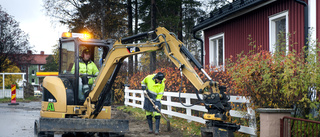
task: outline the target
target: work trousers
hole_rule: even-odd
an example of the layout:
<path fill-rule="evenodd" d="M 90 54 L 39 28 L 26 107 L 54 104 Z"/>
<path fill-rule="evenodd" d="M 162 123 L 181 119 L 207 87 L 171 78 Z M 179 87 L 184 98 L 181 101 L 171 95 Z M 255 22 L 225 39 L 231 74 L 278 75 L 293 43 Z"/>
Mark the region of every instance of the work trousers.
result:
<path fill-rule="evenodd" d="M 153 112 L 149 111 L 146 110 L 146 116 L 150 116 L 148 115 L 155 116 L 160 116 L 161 114 L 156 111 Z"/>

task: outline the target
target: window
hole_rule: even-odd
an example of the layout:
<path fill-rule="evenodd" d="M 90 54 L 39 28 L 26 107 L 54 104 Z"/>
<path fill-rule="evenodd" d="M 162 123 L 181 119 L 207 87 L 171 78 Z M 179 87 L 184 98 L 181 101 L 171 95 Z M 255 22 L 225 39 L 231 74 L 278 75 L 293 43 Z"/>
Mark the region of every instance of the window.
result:
<path fill-rule="evenodd" d="M 283 52 L 287 53 L 288 49 L 289 50 L 287 34 L 288 34 L 288 11 L 286 11 L 270 16 L 269 19 L 269 46 L 270 52 L 274 53 L 277 52 Z"/>
<path fill-rule="evenodd" d="M 35 79 L 32 79 L 31 82 L 34 83 L 35 83 Z"/>
<path fill-rule="evenodd" d="M 35 70 L 32 70 L 32 74 L 34 77 L 35 73 Z"/>
<path fill-rule="evenodd" d="M 74 63 L 75 49 L 75 45 L 74 47 L 75 42 L 73 41 L 63 41 L 65 42 L 61 41 L 63 42 L 60 44 L 62 44 L 60 57 L 61 61 L 60 60 L 61 66 L 61 70 L 60 74 L 72 74 L 71 71 Z"/>
<path fill-rule="evenodd" d="M 44 71 L 43 70 L 45 69 L 44 66 L 45 65 L 40 65 L 40 70 Z"/>
<path fill-rule="evenodd" d="M 209 57 L 210 65 L 213 66 L 218 67 L 223 66 L 225 65 L 225 61 L 224 56 L 225 58 L 224 45 L 224 34 L 220 34 L 213 36 L 209 38 Z"/>

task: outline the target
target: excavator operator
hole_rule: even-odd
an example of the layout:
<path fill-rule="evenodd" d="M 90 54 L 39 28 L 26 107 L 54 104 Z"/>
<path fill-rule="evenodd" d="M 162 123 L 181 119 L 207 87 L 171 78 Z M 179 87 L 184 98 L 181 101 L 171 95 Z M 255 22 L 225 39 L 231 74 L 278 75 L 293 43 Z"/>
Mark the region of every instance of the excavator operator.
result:
<path fill-rule="evenodd" d="M 79 93 L 80 91 L 79 97 L 80 99 L 84 99 L 89 93 L 90 88 L 94 81 L 94 78 L 89 78 L 88 80 L 88 76 L 85 75 L 98 75 L 99 71 L 97 67 L 93 61 L 91 61 L 91 51 L 88 49 L 84 49 L 82 52 L 80 61 L 79 62 L 79 73 L 81 77 L 81 79 L 79 79 Z M 73 65 L 71 72 L 73 72 L 74 74 L 75 65 Z"/>
<path fill-rule="evenodd" d="M 153 123 L 152 119 L 154 115 L 155 121 L 155 132 L 154 132 L 156 135 L 159 134 L 159 126 L 160 122 L 161 114 L 157 112 L 157 111 L 154 107 L 158 107 L 160 111 L 161 109 L 161 102 L 160 102 L 164 92 L 165 85 L 164 81 L 165 82 L 164 74 L 161 72 L 156 73 L 158 74 L 152 74 L 145 77 L 141 83 L 142 89 L 152 100 L 155 105 L 156 106 L 153 106 L 151 102 L 145 96 L 145 99 L 143 109 L 145 109 L 146 113 L 146 117 L 148 122 L 149 128 L 149 132 L 147 133 L 153 133 Z"/>

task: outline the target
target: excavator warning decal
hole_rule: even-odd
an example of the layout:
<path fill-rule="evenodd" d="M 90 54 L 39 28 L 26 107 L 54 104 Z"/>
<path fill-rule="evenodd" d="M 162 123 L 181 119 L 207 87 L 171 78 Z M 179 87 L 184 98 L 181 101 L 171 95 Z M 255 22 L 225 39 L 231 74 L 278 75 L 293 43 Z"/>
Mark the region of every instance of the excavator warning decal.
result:
<path fill-rule="evenodd" d="M 137 52 L 140 51 L 139 47 L 128 46 L 127 49 L 128 52 L 131 53 Z"/>
<path fill-rule="evenodd" d="M 51 111 L 55 111 L 54 104 L 50 102 L 49 104 L 48 102 L 47 110 Z"/>

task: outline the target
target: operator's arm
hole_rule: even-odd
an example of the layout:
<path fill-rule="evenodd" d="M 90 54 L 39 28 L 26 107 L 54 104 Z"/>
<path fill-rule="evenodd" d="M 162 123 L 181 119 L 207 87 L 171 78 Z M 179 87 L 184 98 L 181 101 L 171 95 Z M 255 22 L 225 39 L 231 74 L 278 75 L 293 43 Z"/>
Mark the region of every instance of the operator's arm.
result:
<path fill-rule="evenodd" d="M 93 65 L 94 63 L 92 73 L 94 75 L 98 75 L 99 74 L 99 70 L 95 64 L 94 62 Z"/>

